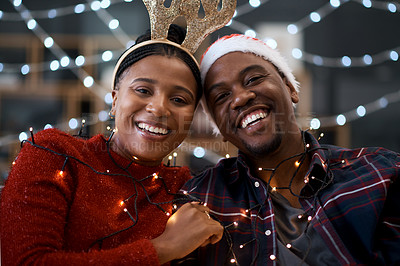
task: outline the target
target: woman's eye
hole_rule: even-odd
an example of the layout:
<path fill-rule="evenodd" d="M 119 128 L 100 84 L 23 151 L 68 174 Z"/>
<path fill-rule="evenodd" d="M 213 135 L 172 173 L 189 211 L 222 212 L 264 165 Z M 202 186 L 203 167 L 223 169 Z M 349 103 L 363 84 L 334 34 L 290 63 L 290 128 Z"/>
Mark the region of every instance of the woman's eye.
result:
<path fill-rule="evenodd" d="M 150 94 L 150 91 L 147 89 L 140 87 L 141 88 L 137 88 L 134 90 L 140 94 Z"/>
<path fill-rule="evenodd" d="M 180 97 L 174 97 L 176 98 L 172 98 L 172 100 L 174 103 L 183 104 L 187 104 L 187 101 L 184 99 Z"/>

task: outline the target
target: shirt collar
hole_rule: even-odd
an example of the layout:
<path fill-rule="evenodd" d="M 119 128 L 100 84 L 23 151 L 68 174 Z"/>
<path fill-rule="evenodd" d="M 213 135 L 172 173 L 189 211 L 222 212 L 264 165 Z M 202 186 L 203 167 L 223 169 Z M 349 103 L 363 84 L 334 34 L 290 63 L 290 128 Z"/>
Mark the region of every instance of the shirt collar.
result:
<path fill-rule="evenodd" d="M 315 137 L 305 130 L 303 133 L 307 147 L 306 148 L 311 151 L 311 157 L 310 166 L 307 172 L 306 177 L 308 177 L 309 183 L 312 186 L 313 190 L 320 188 L 321 182 L 313 181 L 314 178 L 321 180 L 322 177 L 326 182 L 327 166 L 327 157 L 325 152 L 326 148 L 323 148 L 315 138 Z M 254 178 L 251 174 L 249 166 L 247 163 L 246 156 L 244 153 L 239 150 L 237 158 L 235 162 L 228 167 L 229 171 L 229 179 L 228 184 L 233 184 L 239 180 L 241 176 L 246 176 Z M 241 172 L 246 172 L 242 175 L 238 174 Z"/>

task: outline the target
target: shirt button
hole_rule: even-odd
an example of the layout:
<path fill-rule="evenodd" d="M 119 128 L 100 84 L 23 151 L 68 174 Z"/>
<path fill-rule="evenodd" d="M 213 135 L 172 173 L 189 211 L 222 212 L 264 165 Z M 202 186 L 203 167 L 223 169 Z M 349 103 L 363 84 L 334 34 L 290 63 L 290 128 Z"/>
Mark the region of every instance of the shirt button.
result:
<path fill-rule="evenodd" d="M 258 181 L 257 181 L 254 183 L 255 187 L 259 187 L 259 185 L 260 185 Z"/>
<path fill-rule="evenodd" d="M 272 254 L 271 256 L 270 254 L 270 259 L 273 260 L 277 259 L 276 258 L 276 256 Z"/>
<path fill-rule="evenodd" d="M 266 230 L 265 233 L 265 235 L 269 236 L 270 234 L 271 236 L 271 231 L 270 230 Z"/>

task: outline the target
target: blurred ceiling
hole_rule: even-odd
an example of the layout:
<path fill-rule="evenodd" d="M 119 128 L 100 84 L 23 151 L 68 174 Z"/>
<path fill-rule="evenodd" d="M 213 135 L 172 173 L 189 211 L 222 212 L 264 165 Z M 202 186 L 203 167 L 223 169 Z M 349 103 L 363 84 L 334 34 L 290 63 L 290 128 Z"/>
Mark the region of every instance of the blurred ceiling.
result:
<path fill-rule="evenodd" d="M 400 151 L 400 111 L 399 102 L 400 66 L 398 58 L 400 51 L 400 1 L 340 0 L 260 0 L 249 0 L 254 7 L 250 6 L 249 1 L 238 0 L 238 13 L 230 27 L 225 27 L 210 36 L 209 42 L 214 40 L 219 36 L 232 33 L 243 33 L 248 29 L 257 30 L 261 25 L 279 23 L 285 26 L 292 24 L 298 26 L 298 32 L 302 37 L 301 49 L 303 57 L 299 58 L 305 70 L 311 76 L 312 96 L 312 104 L 309 116 L 334 117 L 339 114 L 354 111 L 359 105 L 376 104 L 367 110 L 367 115 L 351 123 L 351 146 L 381 146 Z M 147 11 L 141 1 L 135 0 L 128 2 L 121 0 L 113 0 L 108 5 L 106 0 L 97 3 L 105 4 L 108 8 L 101 8 L 96 12 L 90 9 L 94 1 L 70 0 L 23 0 L 21 5 L 35 15 L 37 24 L 50 36 L 57 34 L 75 34 L 84 36 L 99 35 L 108 35 L 119 42 L 127 36 L 134 37 L 144 32 L 149 26 Z M 0 34 L 34 34 L 27 27 L 14 5 L 20 0 L 2 0 L 0 4 Z M 0 64 L 17 63 L 24 64 L 0 49 Z M 111 31 L 107 23 L 112 18 L 118 18 L 119 28 Z M 78 15 L 74 11 L 79 4 L 84 4 L 86 10 Z M 348 62 L 342 60 L 345 55 L 351 60 L 350 66 L 343 66 Z M 368 111 L 380 109 L 372 114 Z M 309 15 L 313 16 L 313 23 Z M 121 42 L 121 49 L 125 46 Z M 278 49 L 282 44 L 278 42 Z"/>

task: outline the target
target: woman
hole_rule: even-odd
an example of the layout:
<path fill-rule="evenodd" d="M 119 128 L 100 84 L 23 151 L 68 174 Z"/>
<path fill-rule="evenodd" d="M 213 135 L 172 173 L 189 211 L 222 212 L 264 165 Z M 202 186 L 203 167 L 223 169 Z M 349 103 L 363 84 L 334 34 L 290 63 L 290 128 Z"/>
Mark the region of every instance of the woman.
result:
<path fill-rule="evenodd" d="M 141 46 L 143 41 L 151 39 L 148 33 L 137 40 L 138 49 L 130 49 L 117 64 L 113 84 L 113 102 L 110 114 L 115 117 L 116 131 L 107 139 L 100 135 L 87 140 L 78 139 L 54 129 L 40 131 L 29 141 L 25 143 L 14 165 L 1 196 L 1 222 L 2 260 L 5 265 L 23 264 L 70 265 L 158 265 L 185 256 L 199 246 L 217 242 L 222 236 L 222 226 L 209 217 L 207 207 L 197 203 L 187 203 L 171 216 L 174 195 L 190 176 L 188 168 L 168 167 L 162 164 L 162 159 L 181 143 L 188 132 L 195 108 L 201 96 L 199 70 L 191 55 L 176 45 L 161 43 L 151 43 Z M 172 27 L 168 39 L 178 43 L 183 41 L 184 34 L 179 27 Z"/>

